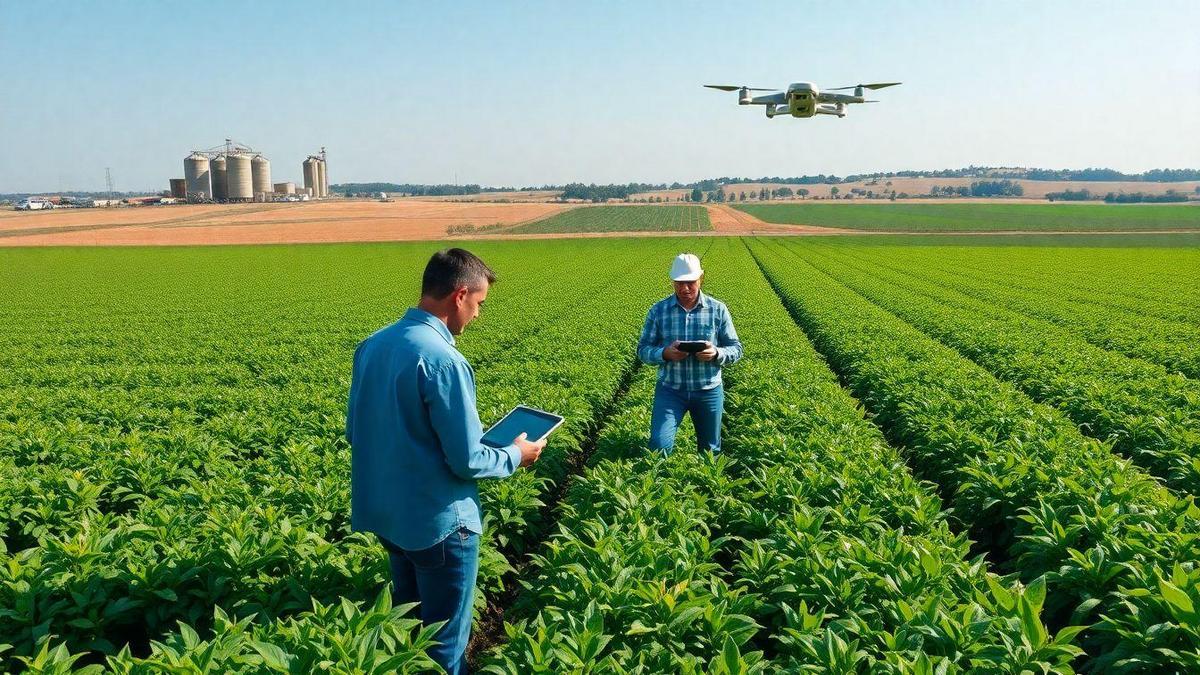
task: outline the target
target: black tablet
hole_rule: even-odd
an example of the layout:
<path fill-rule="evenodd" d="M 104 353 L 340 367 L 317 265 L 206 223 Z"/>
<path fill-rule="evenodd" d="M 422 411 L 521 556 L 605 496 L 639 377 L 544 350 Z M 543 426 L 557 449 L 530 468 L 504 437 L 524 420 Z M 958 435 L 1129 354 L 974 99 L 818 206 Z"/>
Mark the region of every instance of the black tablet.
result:
<path fill-rule="evenodd" d="M 682 341 L 677 345 L 677 349 L 684 352 L 692 354 L 700 352 L 704 350 L 708 347 L 708 343 L 705 341 Z"/>
<path fill-rule="evenodd" d="M 481 442 L 492 447 L 501 448 L 511 445 L 514 439 L 522 433 L 526 433 L 526 440 L 533 442 L 542 440 L 563 423 L 564 417 L 526 406 L 521 405 L 516 407 L 503 418 L 484 433 Z"/>

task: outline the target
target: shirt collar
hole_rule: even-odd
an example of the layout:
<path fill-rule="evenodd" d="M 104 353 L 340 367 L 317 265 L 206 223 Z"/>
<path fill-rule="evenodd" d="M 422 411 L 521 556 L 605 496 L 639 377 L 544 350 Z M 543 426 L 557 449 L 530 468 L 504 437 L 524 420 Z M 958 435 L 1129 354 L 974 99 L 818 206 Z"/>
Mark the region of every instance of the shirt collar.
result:
<path fill-rule="evenodd" d="M 403 320 L 416 322 L 426 324 L 432 328 L 452 346 L 456 344 L 454 336 L 450 332 L 447 326 L 439 319 L 427 311 L 417 308 L 409 308 L 403 316 Z"/>
<path fill-rule="evenodd" d="M 697 302 L 693 307 L 692 310 L 699 308 L 705 307 L 706 295 L 700 290 Z M 692 311 L 684 309 L 681 303 L 680 303 L 677 295 L 673 294 L 671 297 L 677 306 L 685 311 Z"/>

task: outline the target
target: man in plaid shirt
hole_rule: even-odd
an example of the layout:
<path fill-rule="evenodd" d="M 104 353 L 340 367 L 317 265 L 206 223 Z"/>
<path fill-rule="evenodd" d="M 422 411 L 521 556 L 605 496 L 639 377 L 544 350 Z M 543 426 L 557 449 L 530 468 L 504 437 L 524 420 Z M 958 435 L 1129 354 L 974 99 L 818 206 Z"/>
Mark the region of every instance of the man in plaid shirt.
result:
<path fill-rule="evenodd" d="M 722 367 L 734 363 L 743 356 L 743 347 L 737 336 L 729 311 L 723 303 L 701 292 L 703 273 L 697 256 L 686 253 L 675 257 L 670 274 L 674 287 L 674 294 L 654 304 L 649 311 L 638 345 L 638 356 L 645 364 L 659 366 L 651 423 L 650 447 L 667 455 L 672 452 L 677 431 L 685 414 L 691 414 L 699 447 L 715 453 L 720 451 L 720 427 L 723 409 Z M 680 342 L 706 342 L 700 351 L 692 353 L 680 349 Z"/>

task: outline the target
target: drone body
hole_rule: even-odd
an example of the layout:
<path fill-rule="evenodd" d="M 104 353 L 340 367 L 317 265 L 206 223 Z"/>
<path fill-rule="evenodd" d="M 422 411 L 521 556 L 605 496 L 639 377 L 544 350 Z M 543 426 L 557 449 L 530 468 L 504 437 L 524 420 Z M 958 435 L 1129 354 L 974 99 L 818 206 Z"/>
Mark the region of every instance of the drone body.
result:
<path fill-rule="evenodd" d="M 730 85 L 704 85 L 705 87 L 726 91 L 739 91 L 738 105 L 765 105 L 766 117 L 771 118 L 781 115 L 788 115 L 798 118 L 808 118 L 818 115 L 834 115 L 840 118 L 846 116 L 846 106 L 849 104 L 877 102 L 864 99 L 864 90 L 874 90 L 902 84 L 898 82 L 859 84 L 854 86 L 834 88 L 823 92 L 812 82 L 799 82 L 791 84 L 784 90 L 769 89 Z M 772 91 L 776 93 L 756 96 L 751 95 L 751 91 Z M 853 89 L 853 95 L 830 92 Z"/>

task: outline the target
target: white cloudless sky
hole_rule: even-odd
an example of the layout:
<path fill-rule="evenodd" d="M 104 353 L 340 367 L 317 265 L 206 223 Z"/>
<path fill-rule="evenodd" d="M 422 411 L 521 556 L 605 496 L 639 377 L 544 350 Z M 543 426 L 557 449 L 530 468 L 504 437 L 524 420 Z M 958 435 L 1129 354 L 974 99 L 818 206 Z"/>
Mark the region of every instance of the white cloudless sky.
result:
<path fill-rule="evenodd" d="M 1200 2 L 781 2 L 759 3 L 582 2 L 458 3 L 354 2 L 0 2 L 0 192 L 103 189 L 105 167 L 111 167 L 118 190 L 166 189 L 168 178 L 182 176 L 182 159 L 190 149 L 216 146 L 229 137 L 257 148 L 272 160 L 273 179 L 299 181 L 302 158 L 326 146 L 331 183 L 373 181 L 520 186 L 570 182 L 671 182 L 723 176 L 784 176 L 992 165 L 1058 168 L 1107 167 L 1132 172 L 1156 168 L 1200 168 Z M 800 80 L 827 87 L 896 80 L 905 84 L 877 92 L 878 104 L 851 107 L 847 118 L 766 119 L 762 108 L 736 106 L 736 95 L 702 88 L 707 83 L 778 87 Z"/>

